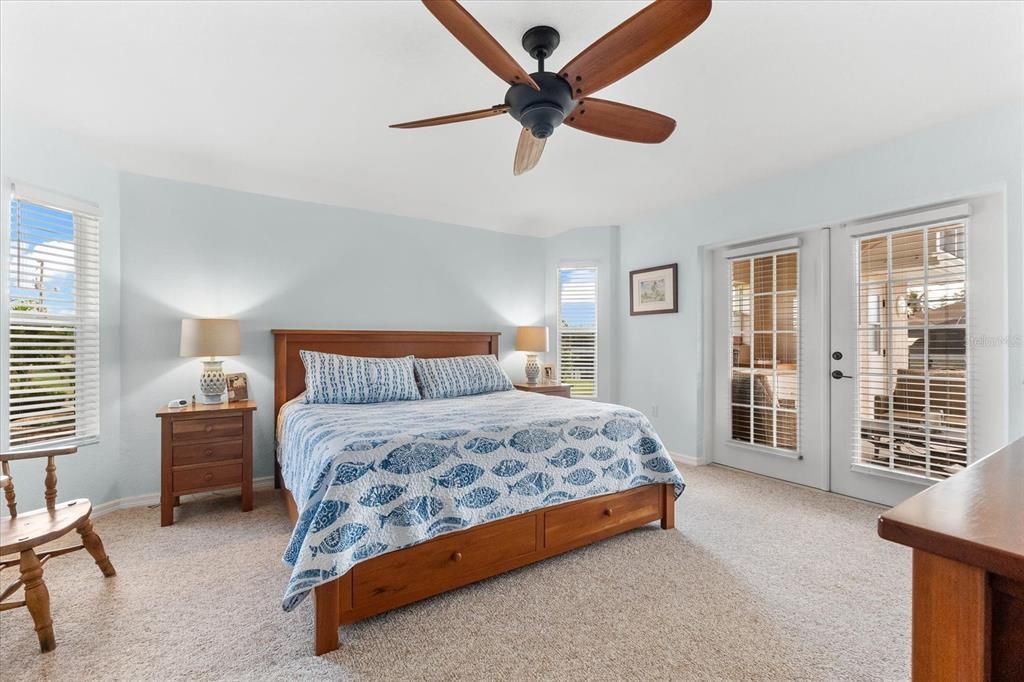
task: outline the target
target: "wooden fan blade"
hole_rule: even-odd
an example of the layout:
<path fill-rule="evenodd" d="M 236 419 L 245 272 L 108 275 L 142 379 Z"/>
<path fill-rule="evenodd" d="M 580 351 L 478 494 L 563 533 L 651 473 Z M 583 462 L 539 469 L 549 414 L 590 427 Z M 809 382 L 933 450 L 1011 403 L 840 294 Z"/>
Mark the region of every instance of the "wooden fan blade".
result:
<path fill-rule="evenodd" d="M 660 143 L 669 137 L 676 127 L 676 123 L 672 118 L 647 110 L 620 103 L 588 97 L 578 103 L 577 108 L 563 121 L 566 125 L 589 133 L 627 141 L 643 143 Z"/>
<path fill-rule="evenodd" d="M 533 136 L 529 129 L 523 128 L 517 146 L 514 161 L 514 175 L 518 176 L 532 169 L 536 166 L 540 159 L 546 143 L 547 138 L 539 139 Z"/>
<path fill-rule="evenodd" d="M 425 6 L 449 32 L 495 74 L 510 85 L 524 83 L 537 90 L 541 89 L 527 72 L 456 0 L 422 0 Z"/>
<path fill-rule="evenodd" d="M 585 97 L 631 73 L 672 47 L 699 27 L 710 15 L 712 0 L 657 0 L 628 19 L 588 47 L 558 73 L 572 86 L 575 100 Z"/>
<path fill-rule="evenodd" d="M 511 108 L 507 105 L 496 105 L 488 109 L 478 110 L 462 113 L 390 125 L 390 128 L 408 129 L 440 125 L 474 120 L 491 117 L 506 113 Z"/>

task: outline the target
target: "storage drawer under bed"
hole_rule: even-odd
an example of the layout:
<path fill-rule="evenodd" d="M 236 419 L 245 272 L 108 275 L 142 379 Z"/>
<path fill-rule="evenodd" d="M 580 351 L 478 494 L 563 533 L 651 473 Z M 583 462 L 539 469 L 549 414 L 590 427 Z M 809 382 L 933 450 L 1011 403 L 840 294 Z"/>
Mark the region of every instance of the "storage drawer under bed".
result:
<path fill-rule="evenodd" d="M 352 606 L 358 610 L 373 603 L 406 603 L 455 588 L 494 574 L 505 562 L 515 563 L 517 558 L 536 551 L 538 515 L 528 514 L 492 523 L 448 536 L 442 536 L 429 542 L 378 557 L 369 562 L 356 565 L 352 570 Z"/>
<path fill-rule="evenodd" d="M 582 544 L 592 538 L 613 534 L 619 530 L 637 526 L 659 519 L 662 514 L 662 486 L 647 485 L 622 493 L 587 499 L 550 509 L 544 512 L 544 544 L 546 548 L 555 548 Z"/>

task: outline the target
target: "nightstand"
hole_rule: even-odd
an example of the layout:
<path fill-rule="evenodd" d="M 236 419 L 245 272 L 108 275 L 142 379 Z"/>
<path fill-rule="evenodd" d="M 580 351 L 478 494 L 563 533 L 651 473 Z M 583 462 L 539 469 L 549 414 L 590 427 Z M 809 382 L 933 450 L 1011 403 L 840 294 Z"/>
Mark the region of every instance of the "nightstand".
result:
<path fill-rule="evenodd" d="M 518 390 L 539 393 L 558 397 L 571 398 L 571 384 L 547 383 L 530 384 L 524 383 L 517 383 L 513 386 Z"/>
<path fill-rule="evenodd" d="M 243 512 L 252 510 L 252 417 L 256 407 L 255 401 L 247 400 L 214 405 L 195 404 L 182 408 L 162 408 L 156 414 L 162 421 L 161 488 L 161 527 L 174 523 L 174 509 L 181 495 L 230 488 L 241 488 L 241 507 Z"/>

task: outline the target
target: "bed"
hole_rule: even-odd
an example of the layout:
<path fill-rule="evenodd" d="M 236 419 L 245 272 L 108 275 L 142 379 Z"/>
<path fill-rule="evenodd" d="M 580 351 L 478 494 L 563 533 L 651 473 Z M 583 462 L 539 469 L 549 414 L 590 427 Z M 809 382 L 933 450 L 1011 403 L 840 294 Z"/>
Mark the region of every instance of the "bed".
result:
<path fill-rule="evenodd" d="M 498 333 L 275 330 L 275 409 L 279 421 L 275 481 L 282 489 L 295 529 L 283 559 L 293 569 L 282 604 L 287 611 L 311 594 L 314 604 L 314 650 L 318 656 L 337 648 L 339 625 L 353 622 L 660 520 L 662 528 L 674 527 L 674 502 L 684 484 L 645 416 L 628 408 L 512 390 L 457 398 L 354 405 L 307 405 L 300 399 L 306 384 L 300 350 L 369 357 L 415 356 L 425 358 L 498 354 Z"/>

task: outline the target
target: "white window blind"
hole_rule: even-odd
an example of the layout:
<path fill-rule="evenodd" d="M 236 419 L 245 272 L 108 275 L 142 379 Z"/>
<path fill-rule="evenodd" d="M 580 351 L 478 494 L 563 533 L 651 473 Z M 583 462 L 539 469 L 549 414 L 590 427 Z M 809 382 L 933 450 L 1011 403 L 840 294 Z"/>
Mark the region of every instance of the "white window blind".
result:
<path fill-rule="evenodd" d="M 762 446 L 794 451 L 799 447 L 799 264 L 797 251 L 785 250 L 749 257 L 733 257 L 730 261 L 730 294 L 731 420 L 733 440 Z"/>
<path fill-rule="evenodd" d="M 956 220 L 934 225 L 855 238 L 858 260 L 858 366 L 857 379 L 858 405 L 853 450 L 853 464 L 940 481 L 966 466 L 969 460 L 969 405 L 970 349 L 967 343 L 968 323 L 966 221 Z"/>
<path fill-rule="evenodd" d="M 85 444 L 99 439 L 99 271 L 98 212 L 85 211 L 74 200 L 44 199 L 15 188 L 11 190 L 7 272 L 5 375 L 8 387 L 3 406 L 5 446 L 12 450 Z"/>
<path fill-rule="evenodd" d="M 558 358 L 559 376 L 562 383 L 571 384 L 573 397 L 597 397 L 597 317 L 598 313 L 597 286 L 598 271 L 596 267 L 565 267 L 558 270 Z"/>

